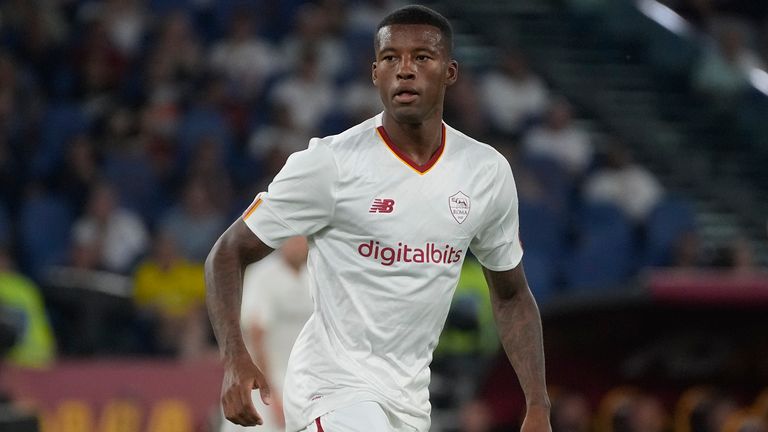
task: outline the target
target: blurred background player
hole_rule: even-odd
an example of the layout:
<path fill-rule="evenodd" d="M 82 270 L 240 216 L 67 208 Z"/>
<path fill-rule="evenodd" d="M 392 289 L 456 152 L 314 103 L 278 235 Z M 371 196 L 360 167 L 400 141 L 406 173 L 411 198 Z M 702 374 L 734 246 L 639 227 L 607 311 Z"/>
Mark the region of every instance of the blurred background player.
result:
<path fill-rule="evenodd" d="M 312 301 L 310 297 L 306 264 L 308 249 L 305 237 L 293 237 L 285 242 L 280 249 L 262 260 L 248 267 L 245 273 L 241 317 L 241 325 L 246 344 L 253 359 L 266 375 L 273 393 L 273 404 L 267 408 L 261 401 L 257 390 L 252 392 L 253 400 L 264 421 L 263 425 L 256 427 L 243 427 L 224 420 L 220 432 L 232 432 L 250 430 L 268 432 L 285 430 L 282 406 L 283 383 L 290 353 L 296 338 L 312 312 Z"/>

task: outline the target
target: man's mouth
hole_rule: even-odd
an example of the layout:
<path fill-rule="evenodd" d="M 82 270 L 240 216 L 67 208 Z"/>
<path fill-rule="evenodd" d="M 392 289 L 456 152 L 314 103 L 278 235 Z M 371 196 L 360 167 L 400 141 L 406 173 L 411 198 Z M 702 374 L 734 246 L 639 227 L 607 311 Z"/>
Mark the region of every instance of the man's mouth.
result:
<path fill-rule="evenodd" d="M 409 89 L 403 89 L 396 92 L 394 97 L 394 101 L 400 103 L 409 103 L 414 101 L 418 97 L 418 93 L 416 91 Z"/>

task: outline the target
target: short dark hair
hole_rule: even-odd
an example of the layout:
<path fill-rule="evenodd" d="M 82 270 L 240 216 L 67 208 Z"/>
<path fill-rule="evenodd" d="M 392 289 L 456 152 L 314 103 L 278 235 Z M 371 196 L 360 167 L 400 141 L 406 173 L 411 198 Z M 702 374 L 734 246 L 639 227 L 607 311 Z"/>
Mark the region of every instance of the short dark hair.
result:
<path fill-rule="evenodd" d="M 442 15 L 433 9 L 420 5 L 409 5 L 396 10 L 384 17 L 377 27 L 376 34 L 384 27 L 395 25 L 429 25 L 437 28 L 440 32 L 450 55 L 453 50 L 453 31 L 450 22 Z M 375 39 L 375 46 L 378 46 L 378 36 Z"/>

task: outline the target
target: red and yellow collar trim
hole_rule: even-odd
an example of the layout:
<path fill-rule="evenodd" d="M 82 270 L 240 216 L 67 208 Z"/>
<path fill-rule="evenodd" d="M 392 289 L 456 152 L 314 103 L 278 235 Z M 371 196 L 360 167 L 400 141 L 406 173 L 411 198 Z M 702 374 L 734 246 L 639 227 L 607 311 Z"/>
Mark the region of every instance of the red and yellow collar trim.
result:
<path fill-rule="evenodd" d="M 422 165 L 418 164 L 396 146 L 387 133 L 383 126 L 377 127 L 376 131 L 380 137 L 394 155 L 401 161 L 407 165 L 422 176 L 431 170 L 444 153 L 446 137 L 446 129 L 444 123 L 441 126 L 441 144 L 428 161 Z"/>

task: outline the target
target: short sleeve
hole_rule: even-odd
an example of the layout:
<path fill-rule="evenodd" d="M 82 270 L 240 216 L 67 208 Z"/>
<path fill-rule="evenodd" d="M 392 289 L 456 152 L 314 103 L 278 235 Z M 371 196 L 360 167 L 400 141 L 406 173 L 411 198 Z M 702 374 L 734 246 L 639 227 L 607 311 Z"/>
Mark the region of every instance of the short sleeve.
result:
<path fill-rule="evenodd" d="M 292 154 L 269 186 L 267 192 L 260 193 L 242 217 L 249 228 L 266 244 L 272 248 L 278 248 L 287 238 L 295 236 L 310 236 L 327 226 L 333 216 L 335 205 L 335 185 L 338 173 L 334 158 L 330 147 L 313 139 L 308 149 Z"/>
<path fill-rule="evenodd" d="M 515 268 L 521 261 L 523 252 L 519 237 L 518 200 L 515 182 L 508 162 L 499 155 L 498 168 L 492 188 L 492 195 L 489 200 L 489 206 L 482 225 L 470 244 L 470 249 L 484 267 L 494 271 L 505 271 Z"/>

